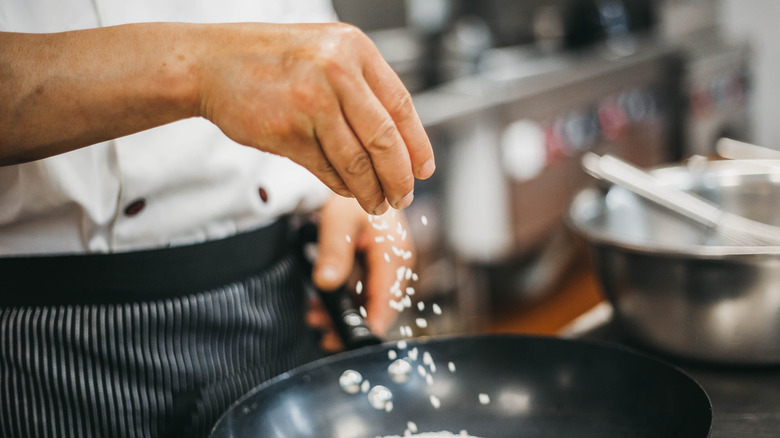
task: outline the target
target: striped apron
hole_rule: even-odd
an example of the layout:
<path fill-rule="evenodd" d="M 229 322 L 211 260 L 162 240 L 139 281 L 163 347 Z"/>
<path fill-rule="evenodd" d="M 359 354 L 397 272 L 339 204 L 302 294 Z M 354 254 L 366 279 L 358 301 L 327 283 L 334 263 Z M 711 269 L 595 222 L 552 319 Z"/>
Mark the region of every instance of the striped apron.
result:
<path fill-rule="evenodd" d="M 245 392 L 273 376 L 317 358 L 316 340 L 304 323 L 305 293 L 301 280 L 304 271 L 292 248 L 287 222 L 283 220 L 263 229 L 213 242 L 169 249 L 116 254 L 17 258 L 0 259 L 0 438 L 55 437 L 87 438 L 205 437 L 223 412 Z"/>

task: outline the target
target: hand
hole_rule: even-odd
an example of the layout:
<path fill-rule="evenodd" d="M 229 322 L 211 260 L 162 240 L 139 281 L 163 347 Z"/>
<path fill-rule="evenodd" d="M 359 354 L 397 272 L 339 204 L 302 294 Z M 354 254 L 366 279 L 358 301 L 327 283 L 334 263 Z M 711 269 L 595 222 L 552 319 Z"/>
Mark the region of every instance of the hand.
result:
<path fill-rule="evenodd" d="M 398 278 L 397 273 L 400 267 L 412 268 L 416 259 L 395 255 L 403 251 L 407 254 L 413 254 L 413 246 L 410 235 L 403 236 L 397 233 L 399 224 L 404 231 L 408 228 L 403 215 L 400 211 L 391 211 L 371 221 L 353 199 L 334 196 L 321 210 L 318 254 L 313 274 L 313 281 L 317 287 L 326 291 L 335 289 L 347 282 L 353 271 L 356 253 L 361 253 L 365 261 L 366 278 L 362 281 L 365 285 L 362 296 L 367 312 L 367 322 L 374 333 L 382 337 L 395 320 L 399 312 L 390 307 L 389 299 L 397 299 L 392 294 L 391 289 Z M 341 344 L 322 305 L 318 301 L 313 303 L 307 316 L 309 324 L 326 332 L 322 340 L 323 348 L 327 351 L 341 350 Z M 387 239 L 388 234 L 395 238 L 392 242 Z M 376 237 L 381 237 L 385 241 L 378 242 Z M 404 287 L 403 281 L 399 286 Z"/>
<path fill-rule="evenodd" d="M 200 64 L 200 113 L 218 126 L 230 137 L 237 142 L 289 158 L 307 168 L 335 192 L 348 197 L 354 196 L 365 211 L 374 214 L 384 214 L 390 205 L 401 210 L 412 202 L 414 178 L 424 179 L 430 177 L 435 168 L 431 146 L 413 106 L 410 95 L 367 36 L 355 27 L 344 24 L 304 24 L 294 25 L 247 24 L 243 25 L 214 25 L 210 38 L 215 44 Z"/>
<path fill-rule="evenodd" d="M 236 142 L 287 157 L 307 168 L 338 194 L 356 197 L 363 209 L 376 215 L 387 211 L 388 203 L 399 210 L 412 202 L 414 178 L 427 179 L 435 170 L 432 148 L 412 104 L 409 93 L 366 35 L 347 24 L 224 24 L 140 23 L 50 34 L 0 33 L 0 63 L 3 67 L 0 96 L 0 166 L 39 159 L 194 116 L 205 116 Z"/>

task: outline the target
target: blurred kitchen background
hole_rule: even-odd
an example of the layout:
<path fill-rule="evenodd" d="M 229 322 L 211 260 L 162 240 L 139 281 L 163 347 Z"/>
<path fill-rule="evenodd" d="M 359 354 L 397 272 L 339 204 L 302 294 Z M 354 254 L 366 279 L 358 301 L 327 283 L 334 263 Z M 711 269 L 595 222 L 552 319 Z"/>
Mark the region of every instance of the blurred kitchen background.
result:
<path fill-rule="evenodd" d="M 419 257 L 415 299 L 430 305 L 420 312 L 416 306 L 405 312 L 398 324 L 411 326 L 416 335 L 487 331 L 555 334 L 603 300 L 590 269 L 584 245 L 566 227 L 563 216 L 574 193 L 591 182 L 579 168 L 579 157 L 586 151 L 610 152 L 645 167 L 678 161 L 695 154 L 714 155 L 714 143 L 721 135 L 780 148 L 780 110 L 778 106 L 780 67 L 780 1 L 767 0 L 333 0 L 341 20 L 355 24 L 367 32 L 409 88 L 438 155 L 436 176 L 418 184 L 413 205 L 407 210 Z M 429 314 L 432 302 L 444 309 L 443 316 Z M 427 328 L 413 324 L 418 317 L 427 317 Z"/>

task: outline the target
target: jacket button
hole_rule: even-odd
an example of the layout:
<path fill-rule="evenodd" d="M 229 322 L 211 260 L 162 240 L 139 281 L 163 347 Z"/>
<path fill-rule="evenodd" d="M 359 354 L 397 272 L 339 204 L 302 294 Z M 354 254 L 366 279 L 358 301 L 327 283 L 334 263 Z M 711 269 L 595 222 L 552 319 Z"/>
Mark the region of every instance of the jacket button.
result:
<path fill-rule="evenodd" d="M 139 198 L 128 205 L 124 210 L 124 214 L 129 217 L 135 216 L 139 213 L 145 208 L 146 202 L 144 198 Z"/>
<path fill-rule="evenodd" d="M 258 189 L 258 192 L 260 197 L 263 202 L 268 202 L 268 195 L 265 189 L 261 187 L 261 188 Z"/>

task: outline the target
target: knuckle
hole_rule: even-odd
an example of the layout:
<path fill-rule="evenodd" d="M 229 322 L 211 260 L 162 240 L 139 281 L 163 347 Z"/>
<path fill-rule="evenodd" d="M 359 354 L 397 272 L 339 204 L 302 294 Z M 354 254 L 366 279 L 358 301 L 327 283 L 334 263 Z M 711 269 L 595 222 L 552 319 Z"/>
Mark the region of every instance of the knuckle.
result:
<path fill-rule="evenodd" d="M 292 94 L 296 103 L 304 107 L 310 107 L 319 101 L 322 93 L 318 86 L 308 81 L 301 81 L 292 88 Z"/>
<path fill-rule="evenodd" d="M 327 177 L 334 177 L 338 176 L 337 170 L 333 167 L 331 163 L 325 160 L 318 160 L 314 166 L 314 172 Z"/>
<path fill-rule="evenodd" d="M 322 38 L 318 43 L 318 50 L 316 51 L 315 62 L 320 69 L 327 74 L 343 74 L 348 73 L 353 65 L 348 60 L 364 51 L 366 41 L 370 41 L 364 32 L 353 25 L 345 23 L 335 23 L 331 25 L 331 30 L 326 37 Z"/>
<path fill-rule="evenodd" d="M 404 175 L 397 179 L 397 188 L 402 197 L 414 189 L 414 185 L 415 181 L 413 174 L 410 172 L 406 172 Z"/>
<path fill-rule="evenodd" d="M 328 78 L 332 80 L 344 80 L 350 77 L 352 70 L 350 64 L 341 61 L 334 56 L 324 57 L 320 61 L 320 67 L 326 76 Z"/>
<path fill-rule="evenodd" d="M 361 42 L 369 38 L 367 36 L 359 27 L 348 23 L 341 22 L 332 24 L 334 32 L 343 43 L 354 43 Z"/>
<path fill-rule="evenodd" d="M 372 152 L 386 152 L 398 146 L 399 135 L 394 122 L 390 119 L 385 119 L 376 129 L 365 146 Z"/>
<path fill-rule="evenodd" d="M 270 133 L 273 138 L 280 139 L 289 139 L 296 138 L 298 135 L 299 128 L 288 118 L 279 117 L 268 120 L 264 123 L 268 132 Z"/>
<path fill-rule="evenodd" d="M 406 88 L 401 86 L 399 89 L 395 90 L 391 97 L 387 110 L 397 118 L 406 118 L 412 116 L 414 109 L 411 95 Z"/>
<path fill-rule="evenodd" d="M 335 192 L 343 196 L 351 196 L 352 194 L 337 171 L 332 164 L 324 160 L 319 160 L 314 164 L 310 170 L 316 175 L 331 189 Z"/>
<path fill-rule="evenodd" d="M 326 41 L 321 41 L 312 57 L 315 68 L 321 70 L 325 70 L 338 64 L 338 48 L 335 44 L 331 44 Z"/>
<path fill-rule="evenodd" d="M 345 169 L 347 173 L 353 176 L 358 175 L 363 175 L 367 173 L 373 173 L 373 165 L 370 156 L 366 153 L 362 152 L 357 154 L 350 158 Z"/>

